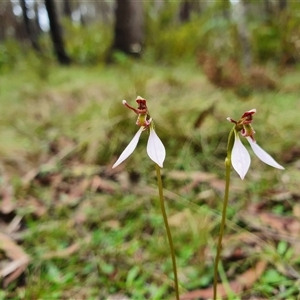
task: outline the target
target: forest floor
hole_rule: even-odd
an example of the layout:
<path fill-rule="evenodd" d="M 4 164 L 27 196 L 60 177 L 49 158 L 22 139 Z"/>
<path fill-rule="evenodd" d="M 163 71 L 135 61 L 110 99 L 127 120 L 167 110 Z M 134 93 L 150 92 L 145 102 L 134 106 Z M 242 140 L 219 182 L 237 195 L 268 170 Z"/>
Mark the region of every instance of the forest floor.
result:
<path fill-rule="evenodd" d="M 137 130 L 136 115 L 121 104 L 124 98 L 134 107 L 137 94 L 146 98 L 151 116 L 155 122 L 157 133 L 165 145 L 167 154 L 162 172 L 168 215 L 175 246 L 182 299 L 209 299 L 212 295 L 213 268 L 223 200 L 225 171 L 224 162 L 228 135 L 233 125 L 226 118 L 239 119 L 245 111 L 257 108 L 253 123 L 257 143 L 286 168 L 282 171 L 267 166 L 251 153 L 252 163 L 243 182 L 232 169 L 228 212 L 220 270 L 220 280 L 225 286 L 219 289 L 219 295 L 227 295 L 228 299 L 300 299 L 300 207 L 299 200 L 300 166 L 299 69 L 295 68 L 275 76 L 277 70 L 269 68 L 277 84 L 272 90 L 255 90 L 243 97 L 234 89 L 223 89 L 210 83 L 200 67 L 193 62 L 180 63 L 175 66 L 152 65 L 142 61 L 134 62 L 128 59 L 117 65 L 87 67 L 75 66 L 64 68 L 29 60 L 0 75 L 0 196 L 0 274 L 3 288 L 0 292 L 0 299 L 174 299 L 172 266 L 159 204 L 154 165 L 146 153 L 147 135 L 143 133 L 136 151 L 119 167 L 112 171 L 111 167 Z"/>

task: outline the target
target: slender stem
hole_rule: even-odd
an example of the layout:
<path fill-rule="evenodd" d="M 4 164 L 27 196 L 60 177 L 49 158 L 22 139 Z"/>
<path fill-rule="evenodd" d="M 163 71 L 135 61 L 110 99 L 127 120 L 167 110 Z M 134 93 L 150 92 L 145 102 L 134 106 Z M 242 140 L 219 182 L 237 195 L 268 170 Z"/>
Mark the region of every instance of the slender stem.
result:
<path fill-rule="evenodd" d="M 156 164 L 155 167 L 156 167 L 156 171 L 158 184 L 159 196 L 160 200 L 160 204 L 164 222 L 167 234 L 170 249 L 172 260 L 175 287 L 176 299 L 179 300 L 179 286 L 178 281 L 177 270 L 175 254 L 172 237 L 170 229 L 168 222 L 165 206 L 164 201 L 163 191 L 161 175 L 160 171 L 160 167 Z"/>
<path fill-rule="evenodd" d="M 214 269 L 214 273 L 213 294 L 213 299 L 216 300 L 217 298 L 217 291 L 218 271 L 218 267 L 222 249 L 222 242 L 224 231 L 226 218 L 226 214 L 228 202 L 229 194 L 230 179 L 231 163 L 231 154 L 234 142 L 234 135 L 235 137 L 234 127 L 229 134 L 227 150 L 227 156 L 225 160 L 226 178 L 225 188 L 224 199 L 220 229 L 218 241 L 217 246 L 217 252 L 215 260 Z"/>
<path fill-rule="evenodd" d="M 230 159 L 227 157 L 225 161 L 226 171 L 226 181 L 224 199 L 221 222 L 219 235 L 217 247 L 217 252 L 215 260 L 214 271 L 214 284 L 213 289 L 214 295 L 213 299 L 216 300 L 217 298 L 217 288 L 218 270 L 218 266 L 220 258 L 222 247 L 222 240 L 224 232 L 226 217 L 226 213 L 229 195 L 230 174 L 231 167 L 230 164 Z"/>

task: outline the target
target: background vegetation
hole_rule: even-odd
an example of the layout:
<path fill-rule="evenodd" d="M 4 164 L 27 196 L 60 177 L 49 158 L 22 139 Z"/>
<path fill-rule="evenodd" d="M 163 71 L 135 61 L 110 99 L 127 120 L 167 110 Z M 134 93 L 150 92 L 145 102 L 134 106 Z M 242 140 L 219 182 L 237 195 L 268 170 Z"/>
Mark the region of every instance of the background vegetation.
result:
<path fill-rule="evenodd" d="M 145 38 L 143 50 L 139 59 L 120 51 L 111 51 L 114 35 L 112 22 L 95 21 L 80 25 L 62 18 L 66 51 L 73 61 L 69 66 L 59 66 L 52 51 L 52 43 L 47 32 L 41 33 L 38 39 L 42 52 L 38 55 L 27 39 L 21 41 L 14 36 L 7 36 L 0 42 L 0 196 L 0 273 L 2 277 L 0 299 L 118 299 L 173 299 L 172 268 L 159 206 L 153 162 L 146 157 L 146 136 L 142 136 L 136 152 L 115 171 L 111 166 L 137 130 L 135 116 L 121 105 L 122 98 L 133 104 L 137 94 L 146 98 L 159 135 L 168 151 L 163 174 L 168 211 L 178 262 L 182 299 L 208 299 L 211 295 L 214 256 L 224 189 L 224 161 L 228 134 L 232 126 L 225 118 L 238 119 L 245 110 L 257 108 L 253 123 L 258 143 L 287 169 L 281 172 L 265 165 L 253 156 L 251 167 L 244 182 L 232 171 L 232 184 L 220 279 L 228 299 L 298 299 L 300 283 L 299 236 L 300 232 L 299 155 L 300 151 L 299 112 L 299 3 L 291 1 L 280 11 L 277 2 L 269 2 L 272 11 L 266 15 L 265 2 L 250 4 L 246 21 L 252 64 L 244 64 L 245 52 L 241 40 L 239 19 L 228 18 L 217 1 L 199 11 L 193 9 L 188 20 L 180 20 L 179 15 L 182 3 L 167 1 L 157 10 L 154 2 L 145 3 Z M 24 270 L 11 264 L 18 263 L 23 259 L 30 261 Z M 229 4 L 229 10 L 234 13 L 235 6 Z"/>

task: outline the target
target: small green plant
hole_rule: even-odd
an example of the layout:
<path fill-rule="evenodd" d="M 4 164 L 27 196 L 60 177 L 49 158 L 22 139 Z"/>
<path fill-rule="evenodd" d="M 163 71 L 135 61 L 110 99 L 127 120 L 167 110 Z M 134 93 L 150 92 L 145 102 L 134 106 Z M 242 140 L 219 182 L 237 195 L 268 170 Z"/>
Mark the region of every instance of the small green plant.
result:
<path fill-rule="evenodd" d="M 254 131 L 251 125 L 253 118 L 253 114 L 256 113 L 256 109 L 253 109 L 244 113 L 239 121 L 236 121 L 228 117 L 227 120 L 235 124 L 229 135 L 227 149 L 227 156 L 225 160 L 226 174 L 226 181 L 224 199 L 221 223 L 219 236 L 217 246 L 217 252 L 215 260 L 214 273 L 214 300 L 217 300 L 217 288 L 218 268 L 222 247 L 222 240 L 224 232 L 227 206 L 229 197 L 231 163 L 235 170 L 243 180 L 250 166 L 251 159 L 249 154 L 239 137 L 239 131 L 247 139 L 252 149 L 259 159 L 269 165 L 279 169 L 285 169 L 280 165 L 266 152 L 259 146 L 257 144 L 254 138 Z"/>
<path fill-rule="evenodd" d="M 150 158 L 155 164 L 158 186 L 160 202 L 161 209 L 164 221 L 171 253 L 174 277 L 176 299 L 179 300 L 179 289 L 177 271 L 176 261 L 174 247 L 171 233 L 165 208 L 163 191 L 162 180 L 160 170 L 163 166 L 166 154 L 165 148 L 155 131 L 154 123 L 148 111 L 146 100 L 139 96 L 138 96 L 136 100 L 138 107 L 137 109 L 130 106 L 124 99 L 122 104 L 134 111 L 138 116 L 136 123 L 140 128 L 131 141 L 122 153 L 119 158 L 113 166 L 113 169 L 120 164 L 132 154 L 135 149 L 137 145 L 142 132 L 148 130 L 149 130 L 149 137 L 147 147 L 147 153 Z"/>

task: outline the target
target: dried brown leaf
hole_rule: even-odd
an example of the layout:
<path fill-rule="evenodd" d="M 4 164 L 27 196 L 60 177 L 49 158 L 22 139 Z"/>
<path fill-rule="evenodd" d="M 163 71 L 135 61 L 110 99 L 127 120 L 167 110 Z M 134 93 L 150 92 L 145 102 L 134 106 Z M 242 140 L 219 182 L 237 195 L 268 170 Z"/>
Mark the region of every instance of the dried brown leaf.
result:
<path fill-rule="evenodd" d="M 68 257 L 76 252 L 80 249 L 82 245 L 90 242 L 91 238 L 90 236 L 89 236 L 84 239 L 84 240 L 73 244 L 66 248 L 61 250 L 55 251 L 50 252 L 43 255 L 42 258 L 46 260 L 56 258 L 63 258 Z"/>
<path fill-rule="evenodd" d="M 37 168 L 35 168 L 31 170 L 24 175 L 22 179 L 23 186 L 27 187 L 46 166 L 47 171 L 48 170 L 54 169 L 57 164 L 57 163 L 62 161 L 70 155 L 75 150 L 77 146 L 72 144 L 67 146 L 60 151 L 54 156 L 49 159 L 47 163 L 43 164 L 42 164 Z"/>
<path fill-rule="evenodd" d="M 95 192 L 98 191 L 104 191 L 108 193 L 112 193 L 116 191 L 117 188 L 115 183 L 110 180 L 107 180 L 102 178 L 98 176 L 94 176 L 92 180 L 91 186 L 91 190 Z"/>
<path fill-rule="evenodd" d="M 33 211 L 31 212 L 38 217 L 40 217 L 44 216 L 47 212 L 48 208 L 42 202 L 37 199 L 33 197 L 29 197 L 31 198 L 26 199 L 22 202 L 22 206 L 28 208 L 29 208 Z"/>
<path fill-rule="evenodd" d="M 9 235 L 13 233 L 18 231 L 20 229 L 22 218 L 21 216 L 16 215 L 9 224 L 6 228 L 5 231 L 5 233 Z"/>
<path fill-rule="evenodd" d="M 213 114 L 215 107 L 215 106 L 213 103 L 211 106 L 204 110 L 199 113 L 198 117 L 194 123 L 194 128 L 200 128 L 203 123 L 208 116 Z"/>
<path fill-rule="evenodd" d="M 252 286 L 263 273 L 267 265 L 267 263 L 263 261 L 259 261 L 254 267 L 241 274 L 233 281 L 229 282 L 229 286 L 231 291 L 237 294 L 242 292 L 243 290 L 251 288 Z M 185 294 L 180 297 L 181 300 L 189 300 L 201 298 L 208 299 L 213 297 L 213 287 L 209 287 L 204 289 L 192 291 Z M 221 283 L 217 285 L 217 293 L 218 297 L 227 297 L 227 291 L 224 285 Z"/>
<path fill-rule="evenodd" d="M 5 267 L 0 270 L 0 277 L 5 278 L 3 283 L 5 287 L 6 286 L 13 281 L 22 274 L 22 273 L 26 268 L 30 261 L 30 257 L 24 252 L 22 248 L 18 245 L 7 235 L 0 232 L 0 248 L 4 251 L 6 256 L 12 261 L 5 266 Z"/>
<path fill-rule="evenodd" d="M 75 214 L 74 220 L 76 224 L 82 224 L 86 222 L 88 215 L 88 210 L 89 212 L 92 208 L 92 206 L 91 202 L 87 199 L 85 199 L 78 207 Z"/>
<path fill-rule="evenodd" d="M 126 296 L 126 295 L 119 293 L 120 294 L 116 294 L 108 296 L 107 300 L 127 300 L 131 299 Z"/>
<path fill-rule="evenodd" d="M 296 218 L 300 218 L 300 204 L 296 203 L 298 204 L 294 204 L 293 207 L 293 214 Z"/>
<path fill-rule="evenodd" d="M 13 200 L 13 190 L 12 186 L 8 185 L 2 187 L 0 192 L 2 200 L 1 203 L 0 207 L 0 211 L 4 214 L 8 214 L 15 210 L 16 206 L 16 204 Z"/>
<path fill-rule="evenodd" d="M 216 175 L 211 173 L 196 171 L 192 172 L 188 172 L 176 170 L 174 171 L 168 172 L 167 177 L 168 175 L 168 178 L 179 181 L 192 180 L 199 182 L 208 182 L 216 178 Z"/>
<path fill-rule="evenodd" d="M 291 217 L 281 216 L 266 212 L 262 213 L 261 212 L 258 216 L 263 226 L 268 226 L 274 230 L 275 230 L 282 234 L 287 234 L 291 236 L 298 237 L 299 237 L 300 231 L 300 223 L 298 219 L 293 217 Z"/>
<path fill-rule="evenodd" d="M 190 214 L 188 209 L 186 209 L 184 210 L 172 215 L 173 216 L 169 216 L 168 221 L 170 226 L 176 227 L 180 227 L 187 222 L 187 218 L 188 218 Z"/>

